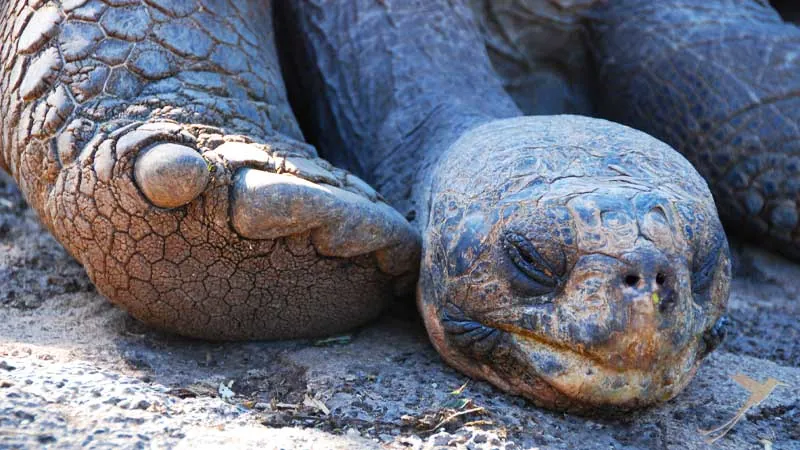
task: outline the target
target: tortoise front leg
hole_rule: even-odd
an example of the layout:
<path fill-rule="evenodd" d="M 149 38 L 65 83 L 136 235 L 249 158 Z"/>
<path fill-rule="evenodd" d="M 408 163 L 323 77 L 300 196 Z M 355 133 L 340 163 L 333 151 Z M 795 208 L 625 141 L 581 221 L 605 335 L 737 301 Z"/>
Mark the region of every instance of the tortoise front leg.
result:
<path fill-rule="evenodd" d="M 601 101 L 598 106 L 604 115 L 643 130 L 669 143 L 681 152 L 695 165 L 711 186 L 723 220 L 731 232 L 740 233 L 796 259 L 800 259 L 800 77 L 800 28 L 782 21 L 780 16 L 765 3 L 747 0 L 699 2 L 676 0 L 654 2 L 639 0 L 615 0 L 596 12 L 589 21 L 598 69 Z"/>
<path fill-rule="evenodd" d="M 269 1 L 190 0 L 133 2 L 32 2 L 13 0 L 0 3 L 0 21 L 2 80 L 0 84 L 0 115 L 3 119 L 0 164 L 12 173 L 28 201 L 62 244 L 82 263 L 100 292 L 144 322 L 185 335 L 218 339 L 279 338 L 321 335 L 345 330 L 375 317 L 394 293 L 394 281 L 415 279 L 418 262 L 418 237 L 402 216 L 387 206 L 365 182 L 317 157 L 315 150 L 304 142 L 286 99 L 275 50 Z"/>

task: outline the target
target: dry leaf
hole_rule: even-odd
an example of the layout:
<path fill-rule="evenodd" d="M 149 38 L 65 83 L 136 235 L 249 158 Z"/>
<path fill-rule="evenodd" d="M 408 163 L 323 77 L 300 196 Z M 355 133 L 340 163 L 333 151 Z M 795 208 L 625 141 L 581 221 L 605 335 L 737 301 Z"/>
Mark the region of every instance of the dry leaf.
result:
<path fill-rule="evenodd" d="M 330 411 L 323 402 L 317 399 L 311 398 L 307 393 L 304 398 L 303 404 L 308 407 L 316 409 L 322 412 L 323 414 L 328 415 L 330 414 Z"/>
<path fill-rule="evenodd" d="M 457 389 L 451 392 L 451 395 L 461 395 L 469 383 L 470 382 L 469 378 L 466 382 Z"/>

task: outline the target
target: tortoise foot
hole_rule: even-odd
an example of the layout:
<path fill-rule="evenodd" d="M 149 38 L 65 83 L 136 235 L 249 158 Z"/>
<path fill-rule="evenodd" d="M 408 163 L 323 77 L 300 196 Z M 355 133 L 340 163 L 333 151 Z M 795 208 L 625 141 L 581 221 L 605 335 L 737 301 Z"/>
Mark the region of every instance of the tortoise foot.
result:
<path fill-rule="evenodd" d="M 261 143 L 240 135 L 228 135 L 220 128 L 163 121 L 131 123 L 113 132 L 100 134 L 72 164 L 64 167 L 55 183 L 54 194 L 43 200 L 55 234 L 84 265 L 100 291 L 143 322 L 184 335 L 215 339 L 284 338 L 326 335 L 352 328 L 376 317 L 394 295 L 408 295 L 418 267 L 419 237 L 400 214 L 386 204 L 367 183 L 317 157 L 311 146 L 282 136 Z"/>
<path fill-rule="evenodd" d="M 271 3 L 255 0 L 140 2 L 28 2 L 16 0 L 0 2 L 0 28 L 5 46 L 0 58 L 6 76 L 0 89 L 0 166 L 13 174 L 26 198 L 61 243 L 83 264 L 99 291 L 137 318 L 153 326 L 188 336 L 218 339 L 270 339 L 318 336 L 344 331 L 374 318 L 395 294 L 408 294 L 418 266 L 419 238 L 400 214 L 387 207 L 366 183 L 318 158 L 314 149 L 302 142 L 302 135 L 287 100 L 274 43 Z"/>

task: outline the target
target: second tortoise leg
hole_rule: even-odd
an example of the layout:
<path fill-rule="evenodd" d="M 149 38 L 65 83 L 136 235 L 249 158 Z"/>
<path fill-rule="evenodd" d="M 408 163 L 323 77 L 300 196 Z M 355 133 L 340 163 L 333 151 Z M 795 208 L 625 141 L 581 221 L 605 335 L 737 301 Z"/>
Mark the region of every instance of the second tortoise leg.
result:
<path fill-rule="evenodd" d="M 602 96 L 597 108 L 606 116 L 645 131 L 675 147 L 691 161 L 709 183 L 723 219 L 730 231 L 744 235 L 758 244 L 773 248 L 790 257 L 800 259 L 800 78 L 800 28 L 783 21 L 777 12 L 761 1 L 708 2 L 620 0 L 593 13 L 590 25 Z"/>

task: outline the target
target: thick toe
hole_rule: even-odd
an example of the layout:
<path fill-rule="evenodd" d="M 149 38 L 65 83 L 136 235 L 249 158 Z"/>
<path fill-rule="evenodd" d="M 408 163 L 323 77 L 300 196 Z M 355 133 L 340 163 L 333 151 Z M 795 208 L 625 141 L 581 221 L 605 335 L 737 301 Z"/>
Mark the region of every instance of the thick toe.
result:
<path fill-rule="evenodd" d="M 210 178 L 208 165 L 197 151 L 189 147 L 171 143 L 165 143 L 147 149 L 140 154 L 135 164 L 135 179 L 143 194 L 156 206 L 164 208 L 174 208 L 182 206 L 197 198 L 204 190 Z"/>
<path fill-rule="evenodd" d="M 232 221 L 234 227 L 242 236 L 253 239 L 270 239 L 291 234 L 312 232 L 312 241 L 320 254 L 327 256 L 352 257 L 414 241 L 416 236 L 409 223 L 396 211 L 381 201 L 373 201 L 363 195 L 332 185 L 312 182 L 296 176 L 246 168 L 238 171 L 233 183 Z"/>
<path fill-rule="evenodd" d="M 11 172 L 32 207 L 58 240 L 82 264 L 99 292 L 149 326 L 188 336 L 213 339 L 280 339 L 322 336 L 342 332 L 373 320 L 397 294 L 408 295 L 418 270 L 419 240 L 414 234 L 395 239 L 395 222 L 383 220 L 386 207 L 369 187 L 317 157 L 316 151 L 305 143 L 287 98 L 276 50 L 271 3 L 258 0 L 58 2 L 0 1 L 3 80 L 0 84 L 0 165 Z M 251 206 L 259 233 L 240 231 L 232 220 L 234 178 L 247 168 L 326 189 L 347 191 L 358 199 L 339 202 L 344 195 L 301 197 L 314 202 L 322 219 L 315 219 L 304 203 L 285 197 L 284 205 L 297 210 Z M 264 234 L 264 224 L 284 224 Z M 340 222 L 358 233 L 350 234 L 336 225 Z"/>

